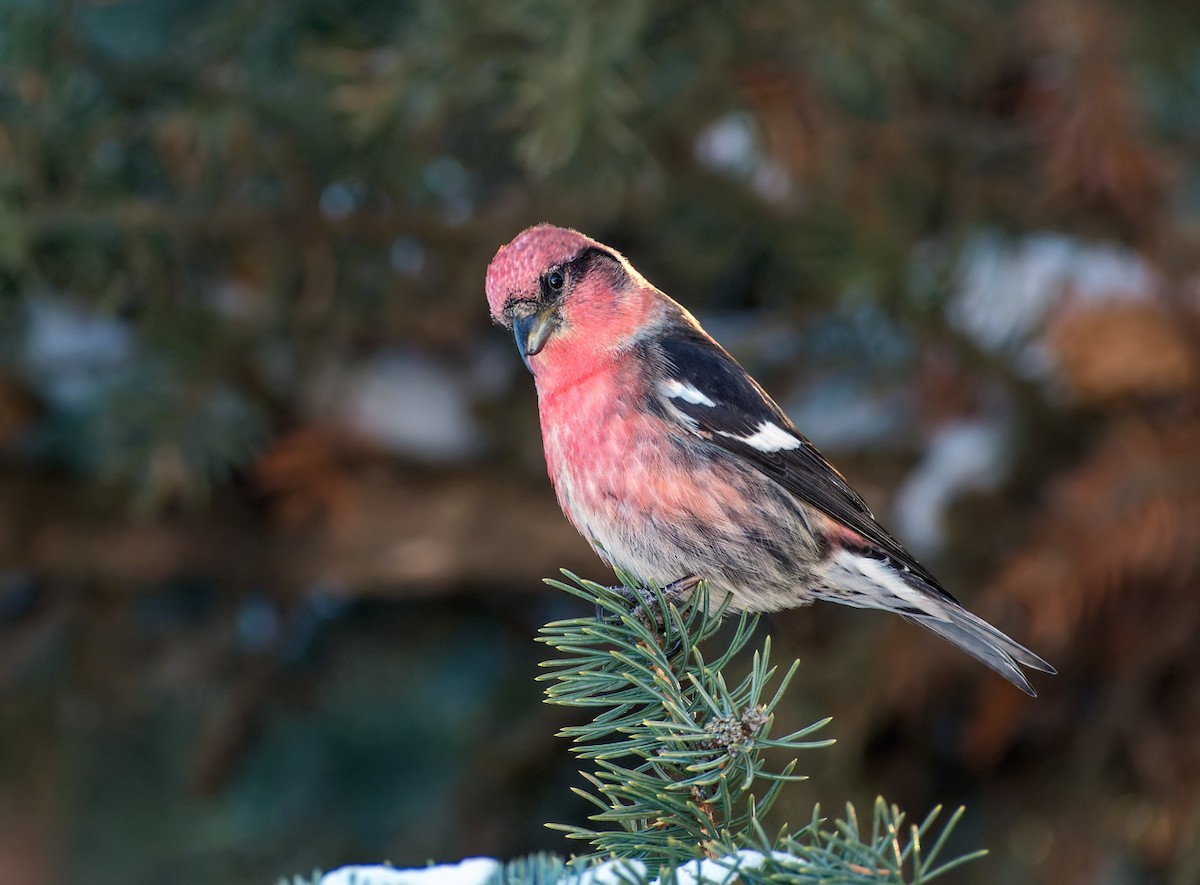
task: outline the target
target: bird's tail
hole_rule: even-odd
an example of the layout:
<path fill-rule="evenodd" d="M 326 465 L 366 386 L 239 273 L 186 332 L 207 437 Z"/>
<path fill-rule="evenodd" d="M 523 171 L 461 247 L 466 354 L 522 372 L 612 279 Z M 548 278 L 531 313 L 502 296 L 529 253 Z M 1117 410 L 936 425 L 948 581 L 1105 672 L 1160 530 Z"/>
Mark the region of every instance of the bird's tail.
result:
<path fill-rule="evenodd" d="M 1022 666 L 1053 674 L 1055 669 L 1031 651 L 965 609 L 912 560 L 900 561 L 894 556 L 839 550 L 829 560 L 816 596 L 846 605 L 891 611 L 938 634 L 1001 675 L 1032 697 L 1037 694 L 1022 670 Z"/>
<path fill-rule="evenodd" d="M 939 616 L 903 613 L 905 618 L 926 628 L 952 643 L 1004 677 L 1031 697 L 1037 697 L 1036 692 L 1022 670 L 1021 666 L 1052 674 L 1056 673 L 1055 668 L 1031 651 L 986 622 L 955 603 L 949 603 L 940 607 Z"/>

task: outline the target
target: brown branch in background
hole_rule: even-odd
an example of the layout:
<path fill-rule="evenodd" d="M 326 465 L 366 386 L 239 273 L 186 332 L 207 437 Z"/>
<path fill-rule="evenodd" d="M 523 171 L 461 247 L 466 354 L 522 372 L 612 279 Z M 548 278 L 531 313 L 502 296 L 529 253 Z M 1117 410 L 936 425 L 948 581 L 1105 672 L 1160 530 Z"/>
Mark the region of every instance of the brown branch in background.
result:
<path fill-rule="evenodd" d="M 1041 143 L 1042 168 L 1049 202 L 1069 213 L 1099 212 L 1117 217 L 1136 242 L 1152 241 L 1162 222 L 1173 172 L 1166 156 L 1150 142 L 1137 92 L 1133 87 L 1119 36 L 1124 31 L 1111 6 L 1068 0 L 1052 3 L 1028 3 L 1024 15 L 1028 43 L 1038 55 L 1028 111 Z"/>
<path fill-rule="evenodd" d="M 28 572 L 51 579 L 85 580 L 129 592 L 199 574 L 231 587 L 270 586 L 301 594 L 317 579 L 356 593 L 394 595 L 436 595 L 478 584 L 525 591 L 562 566 L 593 572 L 599 565 L 560 514 L 545 482 L 500 477 L 487 470 L 453 470 L 440 475 L 370 461 L 353 466 L 341 479 L 315 481 L 311 488 L 279 466 L 267 467 L 264 492 L 279 521 L 260 522 L 253 502 L 228 493 L 218 495 L 202 523 L 184 515 L 164 515 L 151 521 L 120 511 L 65 506 L 87 491 L 59 477 L 0 470 L 0 528 L 0 567 Z"/>

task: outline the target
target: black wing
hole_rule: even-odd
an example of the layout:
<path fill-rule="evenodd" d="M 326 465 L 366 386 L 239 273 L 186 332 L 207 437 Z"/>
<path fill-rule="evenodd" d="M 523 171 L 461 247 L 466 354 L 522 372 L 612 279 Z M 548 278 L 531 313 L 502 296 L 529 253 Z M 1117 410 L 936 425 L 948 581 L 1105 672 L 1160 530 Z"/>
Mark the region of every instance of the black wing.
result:
<path fill-rule="evenodd" d="M 788 417 L 732 356 L 698 327 L 682 326 L 655 340 L 665 380 L 659 392 L 690 432 L 727 451 L 738 455 L 798 498 L 861 535 L 890 558 L 948 597 L 935 578 L 877 523 L 867 505 L 842 476 L 795 427 Z"/>

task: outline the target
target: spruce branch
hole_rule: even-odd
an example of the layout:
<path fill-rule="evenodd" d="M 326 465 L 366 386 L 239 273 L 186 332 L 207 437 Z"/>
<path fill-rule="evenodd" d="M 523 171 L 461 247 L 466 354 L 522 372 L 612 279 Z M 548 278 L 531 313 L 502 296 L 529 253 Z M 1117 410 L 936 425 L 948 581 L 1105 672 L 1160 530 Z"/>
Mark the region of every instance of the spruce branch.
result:
<path fill-rule="evenodd" d="M 722 671 L 748 647 L 759 618 L 741 613 L 726 644 L 708 661 L 699 646 L 714 642 L 728 604 L 710 610 L 708 587 L 702 583 L 681 605 L 656 584 L 642 589 L 630 576 L 620 575 L 624 589 L 604 587 L 563 571 L 570 582 L 546 582 L 589 603 L 597 615 L 552 622 L 541 629 L 539 639 L 560 654 L 544 664 L 548 703 L 594 710 L 590 723 L 564 727 L 559 735 L 573 739 L 575 754 L 592 765 L 583 775 L 590 788 L 575 791 L 596 806 L 596 828 L 551 824 L 571 838 L 591 843 L 594 853 L 565 860 L 545 854 L 503 863 L 475 859 L 424 870 L 398 870 L 388 866 L 345 867 L 325 875 L 281 880 L 279 885 L 408 885 L 454 882 L 464 885 L 778 885 L 922 885 L 986 853 L 980 852 L 943 860 L 948 837 L 963 812 L 961 808 L 939 826 L 940 807 L 914 826 L 899 809 L 877 798 L 868 828 L 861 825 L 852 805 L 842 820 L 827 821 L 815 807 L 811 821 L 797 832 L 768 836 L 761 821 L 786 782 L 804 779 L 795 772 L 797 757 L 780 766 L 763 755 L 766 750 L 794 752 L 828 746 L 833 741 L 809 739 L 828 719 L 780 737 L 773 737 L 774 714 L 798 665 L 794 663 L 782 672 L 770 663 L 770 637 L 752 655 L 748 674 L 731 687 Z"/>
<path fill-rule="evenodd" d="M 575 586 L 553 580 L 552 585 L 589 601 L 605 616 L 571 619 L 546 625 L 540 639 L 567 657 L 547 662 L 552 671 L 538 678 L 554 682 L 547 690 L 548 702 L 562 705 L 605 708 L 590 723 L 564 728 L 560 735 L 573 739 L 577 756 L 594 762 L 593 770 L 585 776 L 592 789 L 577 791 L 600 809 L 591 820 L 617 824 L 617 830 L 563 826 L 569 838 L 589 841 L 599 852 L 673 862 L 702 852 L 713 858 L 736 849 L 737 836 L 776 800 L 780 784 L 794 778 L 795 759 L 777 770 L 767 767 L 762 749 L 802 750 L 830 743 L 805 740 L 825 722 L 777 739 L 770 736 L 773 712 L 795 670 L 795 664 L 778 680 L 780 690 L 766 694 L 779 672 L 769 663 L 770 640 L 753 657 L 750 673 L 735 686 L 727 685 L 722 669 L 749 642 L 758 618 L 742 613 L 726 650 L 711 664 L 706 663 L 698 645 L 718 630 L 725 605 L 709 614 L 707 589 L 701 586 L 681 608 L 670 603 L 657 585 L 653 585 L 650 618 L 631 611 L 623 594 L 568 574 Z M 768 786 L 757 800 L 752 790 L 764 782 Z M 635 593 L 638 585 L 626 577 L 623 583 Z"/>
<path fill-rule="evenodd" d="M 829 719 L 779 737 L 772 736 L 775 711 L 798 667 L 796 661 L 783 672 L 770 663 L 771 638 L 753 651 L 748 674 L 731 687 L 722 671 L 749 645 L 759 617 L 741 612 L 726 645 L 709 662 L 700 646 L 714 639 L 728 608 L 727 602 L 710 609 L 709 589 L 702 584 L 688 600 L 676 605 L 653 582 L 646 591 L 627 575 L 619 575 L 626 589 L 605 587 L 563 571 L 571 583 L 548 579 L 547 583 L 593 605 L 598 615 L 557 621 L 543 627 L 539 639 L 560 654 L 544 663 L 547 703 L 596 710 L 591 722 L 564 727 L 559 734 L 574 741 L 573 753 L 593 765 L 583 775 L 589 787 L 575 791 L 596 806 L 595 828 L 552 824 L 569 838 L 589 842 L 596 853 L 589 858 L 637 859 L 668 872 L 694 857 L 727 858 L 751 848 L 770 861 L 738 873 L 745 882 L 927 882 L 984 852 L 938 863 L 960 810 L 934 835 L 940 809 L 935 809 L 920 825 L 906 827 L 904 813 L 878 799 L 868 831 L 863 831 L 851 806 L 844 820 L 827 823 L 815 808 L 813 820 L 797 833 L 768 837 L 760 822 L 786 782 L 804 779 L 795 772 L 798 756 L 779 766 L 764 751 L 796 752 L 828 746 L 834 741 L 810 739 Z M 647 611 L 629 611 L 629 598 L 643 599 Z M 923 854 L 922 841 L 933 837 L 932 849 Z"/>

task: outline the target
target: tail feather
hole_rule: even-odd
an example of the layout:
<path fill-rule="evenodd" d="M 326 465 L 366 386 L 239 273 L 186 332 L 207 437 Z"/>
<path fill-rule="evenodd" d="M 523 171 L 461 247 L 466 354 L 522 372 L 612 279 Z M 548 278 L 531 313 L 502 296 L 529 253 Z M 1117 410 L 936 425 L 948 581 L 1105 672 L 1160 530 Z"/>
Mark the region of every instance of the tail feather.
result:
<path fill-rule="evenodd" d="M 1031 651 L 972 613 L 955 604 L 950 604 L 943 607 L 943 616 L 904 614 L 905 618 L 930 630 L 958 647 L 1004 677 L 1031 697 L 1037 697 L 1036 692 L 1022 670 L 1021 665 L 1054 675 L 1056 669 Z"/>
<path fill-rule="evenodd" d="M 835 552 L 826 562 L 815 596 L 852 607 L 881 609 L 894 612 L 934 632 L 1003 676 L 1027 694 L 1036 698 L 1036 692 L 1022 671 L 1021 666 L 1053 674 L 1054 668 L 1034 653 L 964 608 L 951 596 L 928 578 L 890 556 L 843 549 Z"/>

